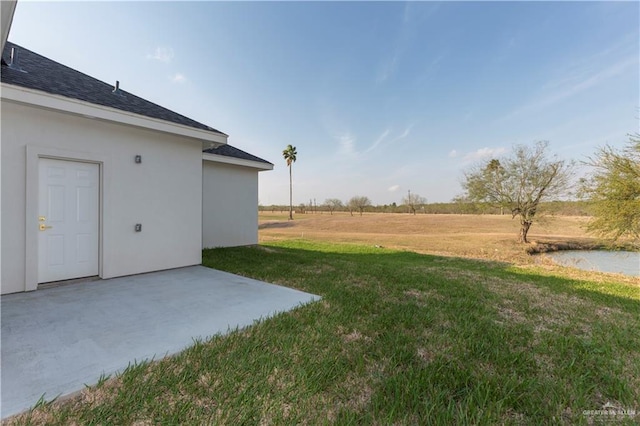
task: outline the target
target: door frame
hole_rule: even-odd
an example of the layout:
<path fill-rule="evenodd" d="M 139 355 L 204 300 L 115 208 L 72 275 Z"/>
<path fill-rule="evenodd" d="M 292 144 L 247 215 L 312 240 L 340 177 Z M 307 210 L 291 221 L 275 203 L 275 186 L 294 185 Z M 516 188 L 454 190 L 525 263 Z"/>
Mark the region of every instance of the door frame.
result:
<path fill-rule="evenodd" d="M 99 169 L 98 188 L 98 265 L 99 277 L 103 277 L 104 257 L 104 207 L 107 202 L 108 191 L 105 175 L 108 169 L 109 158 L 103 155 L 87 152 L 72 151 L 28 145 L 26 145 L 26 175 L 25 240 L 26 251 L 25 256 L 25 291 L 32 291 L 38 289 L 38 239 L 39 171 L 39 159 L 41 158 L 97 164 Z"/>

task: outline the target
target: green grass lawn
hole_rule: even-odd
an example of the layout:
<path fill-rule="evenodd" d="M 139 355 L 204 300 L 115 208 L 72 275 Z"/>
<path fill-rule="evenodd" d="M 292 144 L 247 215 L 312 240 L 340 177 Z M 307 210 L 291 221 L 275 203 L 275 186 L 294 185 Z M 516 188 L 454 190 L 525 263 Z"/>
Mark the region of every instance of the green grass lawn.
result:
<path fill-rule="evenodd" d="M 261 322 L 252 327 L 199 343 L 175 357 L 135 366 L 62 404 L 44 404 L 15 423 L 86 424 L 330 424 L 585 424 L 613 420 L 630 424 L 640 421 L 640 287 L 611 280 L 583 281 L 552 276 L 542 270 L 515 268 L 505 264 L 431 256 L 360 246 L 294 241 L 247 248 L 204 250 L 204 265 L 321 295 L 323 300 Z M 604 410 L 619 415 L 584 414 L 585 410 Z"/>

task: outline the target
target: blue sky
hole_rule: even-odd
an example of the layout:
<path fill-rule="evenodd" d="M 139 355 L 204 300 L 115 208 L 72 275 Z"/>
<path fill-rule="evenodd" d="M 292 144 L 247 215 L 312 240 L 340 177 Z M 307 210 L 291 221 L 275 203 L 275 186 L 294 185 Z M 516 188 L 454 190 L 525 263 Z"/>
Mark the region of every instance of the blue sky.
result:
<path fill-rule="evenodd" d="M 407 190 L 427 198 L 429 202 L 444 202 L 461 193 L 460 182 L 464 170 L 474 163 L 498 155 L 508 155 L 513 145 L 548 140 L 553 153 L 564 159 L 581 161 L 605 143 L 622 148 L 629 133 L 637 132 L 640 121 L 640 2 L 627 2 L 111 2 L 31 2 L 19 0 L 8 40 L 109 83 L 119 80 L 122 88 L 229 134 L 229 143 L 275 163 L 274 171 L 260 173 L 259 201 L 263 205 L 288 203 L 288 172 L 281 153 L 288 143 L 297 147 L 299 157 L 293 168 L 295 204 L 365 194 L 376 204 L 400 203 Z"/>

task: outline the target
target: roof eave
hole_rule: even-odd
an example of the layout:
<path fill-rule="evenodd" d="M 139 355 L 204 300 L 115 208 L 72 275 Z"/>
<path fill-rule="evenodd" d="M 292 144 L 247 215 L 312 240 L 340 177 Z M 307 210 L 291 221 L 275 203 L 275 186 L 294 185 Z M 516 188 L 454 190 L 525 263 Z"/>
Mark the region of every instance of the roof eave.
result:
<path fill-rule="evenodd" d="M 2 0 L 0 9 L 1 21 L 1 41 L 0 52 L 4 51 L 4 48 L 7 41 L 15 11 L 17 3 L 17 0 Z"/>
<path fill-rule="evenodd" d="M 203 153 L 203 160 L 247 167 L 257 169 L 260 171 L 264 171 L 273 170 L 274 166 L 270 163 L 261 162 L 220 155 L 207 153 Z"/>
<path fill-rule="evenodd" d="M 39 107 L 85 117 L 123 124 L 201 140 L 203 145 L 203 149 L 213 148 L 227 143 L 228 135 L 221 133 L 203 130 L 167 121 L 153 118 L 104 106 L 93 104 L 88 102 L 5 83 L 0 83 L 1 99 L 9 101 Z"/>

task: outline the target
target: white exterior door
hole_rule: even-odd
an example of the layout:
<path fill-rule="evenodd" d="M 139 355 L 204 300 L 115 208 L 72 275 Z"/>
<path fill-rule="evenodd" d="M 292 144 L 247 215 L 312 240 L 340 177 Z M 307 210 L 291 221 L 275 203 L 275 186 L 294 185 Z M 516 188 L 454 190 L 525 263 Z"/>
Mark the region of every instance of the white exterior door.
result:
<path fill-rule="evenodd" d="M 29 224 L 29 226 L 38 226 L 38 282 L 40 283 L 99 275 L 99 220 L 99 164 L 40 158 L 39 163 L 39 212 L 38 223 Z"/>

